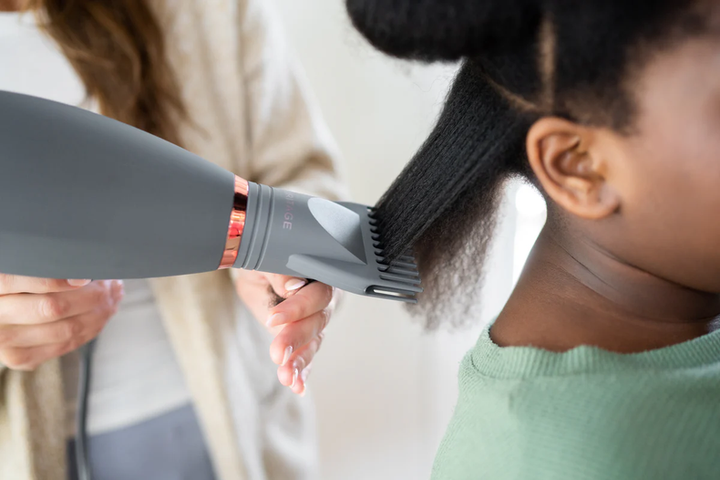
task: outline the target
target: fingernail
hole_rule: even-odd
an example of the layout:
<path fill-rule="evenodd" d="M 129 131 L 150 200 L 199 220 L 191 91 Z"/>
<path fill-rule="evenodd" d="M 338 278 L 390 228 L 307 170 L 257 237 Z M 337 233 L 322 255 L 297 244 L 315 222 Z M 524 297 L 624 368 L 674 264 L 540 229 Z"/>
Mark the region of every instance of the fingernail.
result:
<path fill-rule="evenodd" d="M 301 393 L 297 394 L 301 397 L 305 397 L 307 389 L 305 384 L 304 386 L 303 384 L 303 389 Z"/>
<path fill-rule="evenodd" d="M 294 279 L 289 280 L 285 285 L 286 292 L 287 291 L 293 291 L 298 289 L 304 286 L 307 282 L 306 280 L 294 278 Z"/>
<path fill-rule="evenodd" d="M 70 286 L 80 287 L 88 285 L 91 281 L 92 280 L 86 279 L 68 279 L 67 282 Z"/>
<path fill-rule="evenodd" d="M 269 318 L 266 323 L 267 327 L 272 327 L 286 323 L 285 322 L 285 316 L 281 313 L 276 313 L 269 317 Z"/>
<path fill-rule="evenodd" d="M 304 384 L 310 372 L 310 369 L 308 368 L 304 368 L 301 374 L 301 378 L 303 382 Z"/>
<path fill-rule="evenodd" d="M 120 299 L 124 294 L 124 290 L 123 283 L 121 280 L 117 280 L 112 282 L 112 286 L 113 296 L 116 300 Z"/>
<path fill-rule="evenodd" d="M 290 357 L 293 351 L 293 347 L 291 346 L 287 346 L 284 352 L 284 356 L 281 366 L 283 366 L 286 364 Z"/>
<path fill-rule="evenodd" d="M 298 369 L 296 367 L 293 371 L 293 378 L 292 383 L 290 387 L 292 389 L 295 385 L 297 381 L 299 373 Z"/>

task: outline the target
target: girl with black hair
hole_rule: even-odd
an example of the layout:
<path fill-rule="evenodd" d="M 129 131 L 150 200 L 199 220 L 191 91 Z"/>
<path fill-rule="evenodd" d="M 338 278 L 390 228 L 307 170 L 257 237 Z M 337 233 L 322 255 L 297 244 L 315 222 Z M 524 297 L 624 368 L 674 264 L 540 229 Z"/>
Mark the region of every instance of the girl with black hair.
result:
<path fill-rule="evenodd" d="M 468 306 L 481 277 L 483 256 L 491 235 L 500 190 L 507 178 L 522 177 L 540 189 L 548 204 L 548 219 L 509 302 L 464 360 L 460 370 L 460 399 L 433 468 L 434 479 L 720 479 L 720 332 L 717 327 L 720 310 L 720 53 L 720 2 L 709 0 L 488 0 L 346 0 L 354 24 L 377 48 L 397 57 L 424 60 L 464 60 L 436 129 L 378 205 L 388 250 L 395 255 L 414 246 L 427 287 L 422 307 L 430 326 L 461 319 L 456 305 Z"/>

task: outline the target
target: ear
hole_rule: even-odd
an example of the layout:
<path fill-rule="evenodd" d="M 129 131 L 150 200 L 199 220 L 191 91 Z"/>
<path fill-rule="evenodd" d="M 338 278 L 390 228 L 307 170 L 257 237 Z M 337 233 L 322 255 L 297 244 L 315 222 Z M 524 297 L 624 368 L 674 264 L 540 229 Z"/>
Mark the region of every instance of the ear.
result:
<path fill-rule="evenodd" d="M 557 204 L 570 213 L 585 219 L 602 219 L 617 211 L 620 205 L 620 197 L 612 186 L 606 180 L 607 162 L 603 160 L 600 149 L 593 143 L 597 140 L 594 130 L 557 117 L 543 117 L 534 123 L 527 136 L 527 153 L 532 168 L 544 190 Z"/>

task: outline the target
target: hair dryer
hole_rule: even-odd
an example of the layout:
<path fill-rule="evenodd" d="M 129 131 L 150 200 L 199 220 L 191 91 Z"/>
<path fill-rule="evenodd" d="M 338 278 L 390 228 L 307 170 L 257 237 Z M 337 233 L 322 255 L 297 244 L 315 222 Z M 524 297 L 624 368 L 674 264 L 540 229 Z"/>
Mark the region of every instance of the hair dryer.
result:
<path fill-rule="evenodd" d="M 411 253 L 389 261 L 383 257 L 380 228 L 370 207 L 353 203 L 334 202 L 250 182 L 168 142 L 120 122 L 74 107 L 26 95 L 0 91 L 0 273 L 55 278 L 142 278 L 181 275 L 232 267 L 310 278 L 358 294 L 414 302 L 423 288 Z"/>

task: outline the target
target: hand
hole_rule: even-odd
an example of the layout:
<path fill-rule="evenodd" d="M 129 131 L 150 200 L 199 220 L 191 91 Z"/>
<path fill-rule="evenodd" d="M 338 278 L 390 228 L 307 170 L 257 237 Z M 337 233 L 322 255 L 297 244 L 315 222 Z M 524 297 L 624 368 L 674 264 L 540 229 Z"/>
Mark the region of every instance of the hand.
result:
<path fill-rule="evenodd" d="M 62 280 L 46 279 L 0 274 L 0 362 L 11 369 L 22 370 L 33 370 L 45 361 L 61 356 L 78 348 L 97 336 L 107 322 L 115 313 L 123 295 L 122 282 L 116 281 Z"/>
<path fill-rule="evenodd" d="M 309 283 L 304 279 L 244 270 L 239 272 L 236 284 L 238 294 L 256 318 L 267 326 L 275 336 L 270 348 L 270 354 L 273 361 L 279 365 L 277 373 L 281 384 L 290 387 L 295 394 L 304 395 L 306 381 L 311 369 L 311 363 L 322 342 L 324 330 L 328 323 L 335 304 L 335 291 L 332 287 L 316 282 Z"/>

